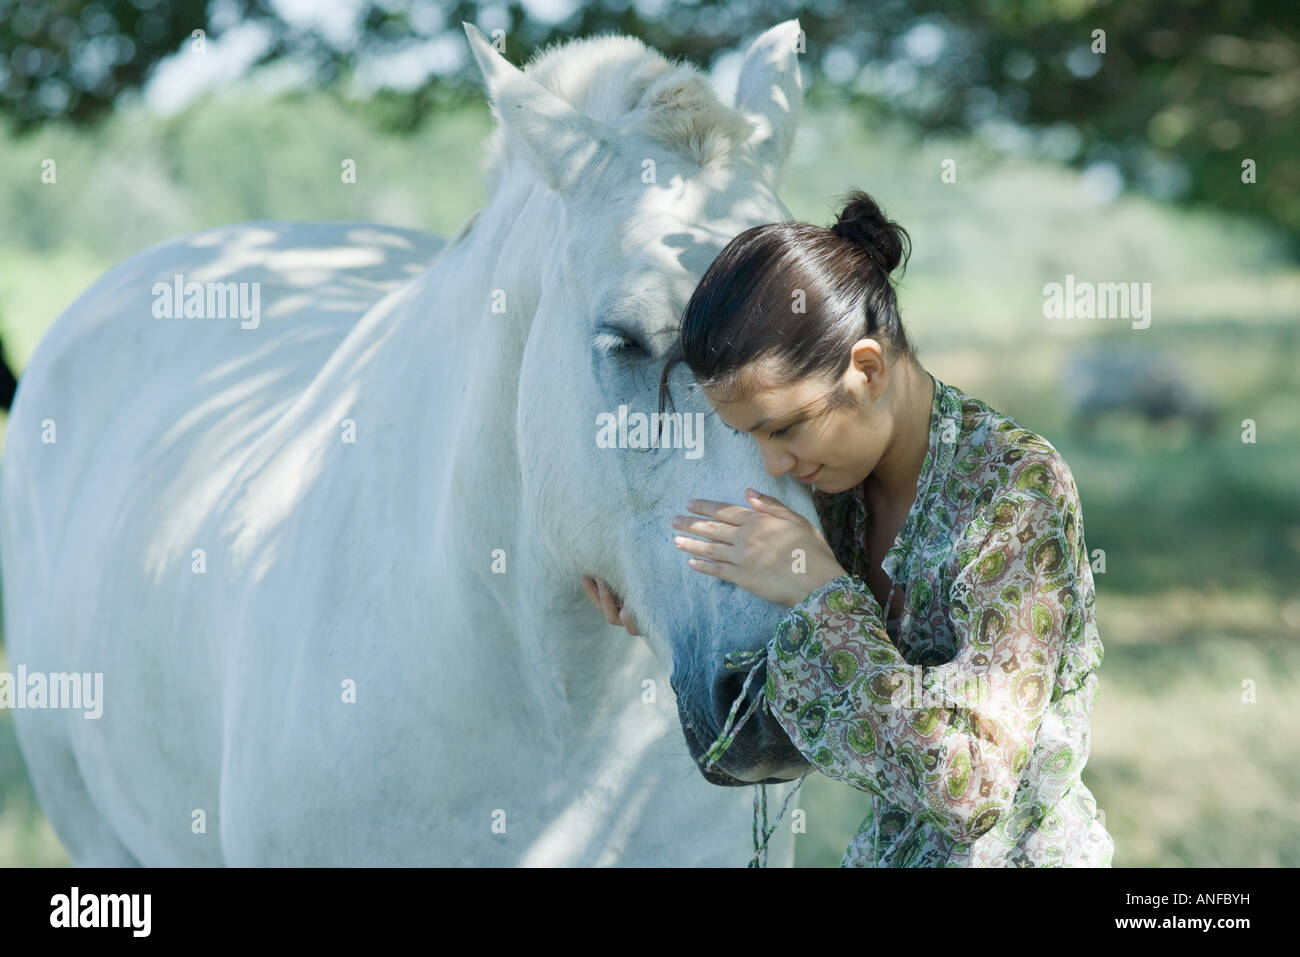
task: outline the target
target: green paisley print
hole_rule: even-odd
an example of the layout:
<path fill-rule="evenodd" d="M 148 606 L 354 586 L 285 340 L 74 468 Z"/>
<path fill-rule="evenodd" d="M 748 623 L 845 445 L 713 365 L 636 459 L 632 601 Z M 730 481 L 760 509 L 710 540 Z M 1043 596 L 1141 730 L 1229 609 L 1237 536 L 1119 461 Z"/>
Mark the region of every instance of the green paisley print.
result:
<path fill-rule="evenodd" d="M 842 493 L 813 492 L 828 541 L 850 574 L 829 581 L 787 612 L 767 648 L 766 706 L 807 759 L 823 773 L 870 794 L 869 808 L 840 864 L 866 867 L 1111 866 L 1114 844 L 1080 775 L 1089 755 L 1089 724 L 1103 651 L 1095 622 L 1095 596 L 1077 489 L 1069 468 L 1051 443 L 936 377 L 930 436 L 915 500 L 898 538 L 880 565 L 904 596 L 902 618 L 885 622 L 882 607 L 863 579 L 869 512 L 861 487 Z"/>

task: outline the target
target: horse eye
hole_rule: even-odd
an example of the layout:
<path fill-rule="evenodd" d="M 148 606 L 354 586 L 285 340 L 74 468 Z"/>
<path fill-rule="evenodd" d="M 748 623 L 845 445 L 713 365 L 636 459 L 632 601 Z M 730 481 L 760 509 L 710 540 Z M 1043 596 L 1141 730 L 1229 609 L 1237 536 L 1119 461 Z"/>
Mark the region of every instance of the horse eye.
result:
<path fill-rule="evenodd" d="M 609 355 L 634 352 L 648 355 L 647 351 L 634 336 L 623 330 L 611 327 L 605 327 L 598 330 L 593 339 L 593 347 L 602 354 Z"/>

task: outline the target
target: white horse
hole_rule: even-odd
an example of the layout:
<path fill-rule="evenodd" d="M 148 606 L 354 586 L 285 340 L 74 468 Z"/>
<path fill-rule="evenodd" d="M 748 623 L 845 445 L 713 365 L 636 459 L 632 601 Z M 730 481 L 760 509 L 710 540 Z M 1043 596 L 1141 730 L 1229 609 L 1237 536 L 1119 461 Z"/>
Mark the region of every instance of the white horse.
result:
<path fill-rule="evenodd" d="M 717 251 L 741 229 L 791 217 L 775 191 L 802 105 L 795 20 L 767 30 L 746 52 L 734 107 L 718 101 L 703 73 L 622 36 L 600 36 L 547 49 L 521 72 L 466 24 L 499 124 L 493 135 L 490 201 L 445 245 L 430 235 L 373 225 L 251 223 L 204 232 L 147 249 L 111 270 L 60 315 L 24 371 L 9 426 L 0 487 L 4 620 L 11 674 L 26 669 L 15 725 L 39 800 L 76 864 L 273 865 L 345 864 L 744 865 L 752 855 L 752 782 L 768 782 L 772 812 L 809 766 L 765 713 L 752 719 L 712 773 L 697 761 L 719 730 L 741 680 L 723 655 L 764 646 L 785 609 L 687 567 L 668 523 L 691 496 L 740 502 L 744 485 L 761 485 L 817 522 L 808 491 L 789 478 L 766 482 L 754 444 L 722 427 L 702 397 L 674 384 L 680 412 L 706 415 L 699 457 L 682 448 L 600 448 L 601 415 L 656 410 L 657 376 L 688 296 Z M 33 689 L 45 676 L 102 674 L 102 714 L 41 706 Z M 638 641 L 602 619 L 582 594 L 581 575 L 605 577 L 624 597 L 646 637 Z M 786 825 L 771 840 L 769 862 L 790 865 L 794 841 Z M 215 316 L 211 289 L 243 294 L 239 315 Z"/>

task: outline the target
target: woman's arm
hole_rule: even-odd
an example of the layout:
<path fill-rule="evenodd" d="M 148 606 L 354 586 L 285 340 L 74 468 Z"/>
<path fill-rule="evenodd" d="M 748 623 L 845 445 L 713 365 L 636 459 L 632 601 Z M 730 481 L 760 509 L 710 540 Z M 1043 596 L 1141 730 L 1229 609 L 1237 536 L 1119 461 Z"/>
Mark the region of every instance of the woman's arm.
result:
<path fill-rule="evenodd" d="M 1081 639 L 1084 605 L 1077 492 L 1062 460 L 1044 455 L 1031 483 L 1005 490 L 965 532 L 971 545 L 959 554 L 961 566 L 951 589 L 951 618 L 958 632 L 958 655 L 949 663 L 926 667 L 908 665 L 886 634 L 881 607 L 863 580 L 849 574 L 826 583 L 786 615 L 769 643 L 766 693 L 771 711 L 802 753 L 825 774 L 880 795 L 889 802 L 925 818 L 957 842 L 973 841 L 1010 811 L 1020 775 L 1032 751 L 1039 723 L 1051 696 L 1064 643 Z M 1023 461 L 1015 473 L 1028 474 Z"/>

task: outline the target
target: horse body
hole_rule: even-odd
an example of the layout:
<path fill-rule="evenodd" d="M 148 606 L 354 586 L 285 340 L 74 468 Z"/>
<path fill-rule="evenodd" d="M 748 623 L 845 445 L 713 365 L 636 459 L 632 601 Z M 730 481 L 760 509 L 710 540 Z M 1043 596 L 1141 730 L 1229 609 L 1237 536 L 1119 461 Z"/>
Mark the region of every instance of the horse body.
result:
<path fill-rule="evenodd" d="M 694 764 L 732 683 L 719 673 L 722 653 L 767 641 L 779 610 L 681 567 L 665 521 L 690 494 L 726 498 L 754 480 L 755 452 L 710 432 L 721 452 L 695 468 L 670 449 L 600 456 L 593 412 L 641 391 L 642 371 L 592 355 L 576 314 L 610 302 L 658 302 L 657 321 L 672 315 L 731 231 L 783 211 L 761 179 L 729 194 L 715 174 L 681 187 L 623 197 L 621 220 L 642 230 L 634 250 L 615 250 L 557 176 L 576 162 L 571 148 L 531 179 L 506 157 L 490 203 L 446 246 L 429 234 L 365 224 L 243 224 L 148 249 L 109 272 L 62 315 L 28 364 L 17 396 L 0 474 L 0 554 L 9 660 L 31 672 L 104 674 L 103 717 L 88 721 L 79 710 L 16 710 L 16 728 L 39 798 L 77 864 L 734 864 L 749 857 L 751 793 L 737 784 L 788 781 L 807 766 L 758 719 L 710 784 Z M 257 284 L 263 316 L 249 329 L 236 318 L 157 317 L 158 290 L 174 278 Z M 584 126 L 543 90 L 493 55 L 471 31 L 500 108 L 512 94 L 537 97 L 529 114 Z M 581 572 L 606 576 L 630 601 L 649 638 L 633 641 L 595 616 L 577 584 Z M 784 828 L 772 839 L 772 861 L 790 863 L 793 840 Z M 782 25 L 754 48 L 767 63 Z M 684 748 L 673 707 L 693 731 Z M 597 275 L 575 274 L 585 255 Z"/>

